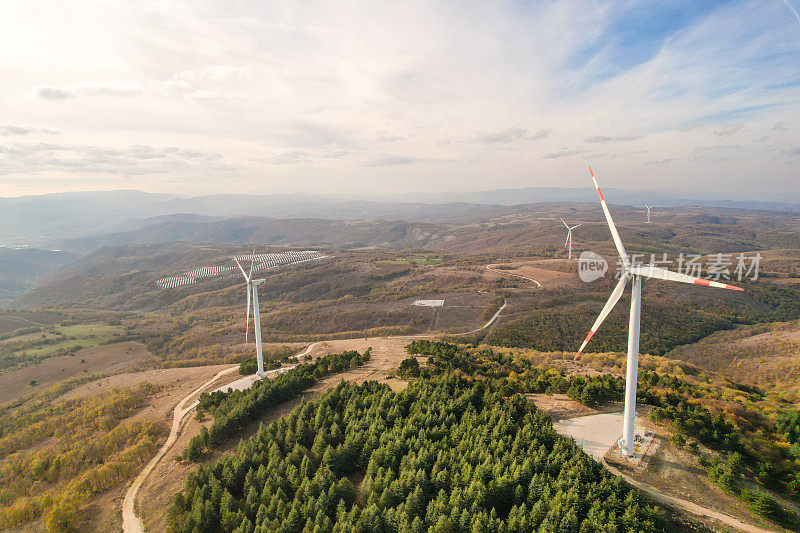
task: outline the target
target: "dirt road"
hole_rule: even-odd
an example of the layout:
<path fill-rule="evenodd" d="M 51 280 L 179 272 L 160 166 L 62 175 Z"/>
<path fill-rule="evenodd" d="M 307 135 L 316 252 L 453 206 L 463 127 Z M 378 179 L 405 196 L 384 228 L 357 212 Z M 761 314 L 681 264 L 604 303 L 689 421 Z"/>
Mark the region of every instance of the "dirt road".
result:
<path fill-rule="evenodd" d="M 200 386 L 178 402 L 173 412 L 173 421 L 167 441 L 135 479 L 125 495 L 122 508 L 123 532 L 128 533 L 143 533 L 144 529 L 140 518 L 135 514 L 135 502 L 138 491 L 144 481 L 161 459 L 173 445 L 177 439 L 180 432 L 182 422 L 187 414 L 193 411 L 198 404 L 197 399 L 188 406 L 183 407 L 188 401 L 210 386 L 218 379 L 223 376 L 231 373 L 238 369 L 238 364 L 220 371 Z M 250 375 L 221 386 L 214 391 L 240 390 L 249 389 L 258 378 L 254 375 Z M 268 378 L 290 370 L 293 366 L 266 372 Z"/>
<path fill-rule="evenodd" d="M 123 531 L 127 533 L 143 533 L 143 527 L 140 519 L 135 513 L 135 500 L 137 492 L 147 476 L 173 444 L 177 438 L 180 428 L 180 424 L 187 413 L 194 409 L 194 403 L 189 407 L 183 408 L 184 404 L 190 399 L 204 390 L 220 377 L 236 370 L 236 365 L 219 372 L 202 385 L 178 402 L 173 412 L 173 421 L 167 441 L 135 479 L 125 496 L 122 509 Z"/>

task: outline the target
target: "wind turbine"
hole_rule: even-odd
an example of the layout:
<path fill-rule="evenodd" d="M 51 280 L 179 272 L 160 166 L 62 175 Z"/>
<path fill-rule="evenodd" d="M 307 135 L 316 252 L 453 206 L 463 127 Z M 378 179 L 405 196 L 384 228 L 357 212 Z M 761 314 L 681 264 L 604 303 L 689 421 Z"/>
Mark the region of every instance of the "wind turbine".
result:
<path fill-rule="evenodd" d="M 265 282 L 265 279 L 252 280 L 252 275 L 255 253 L 255 248 L 254 246 L 251 262 L 249 274 L 245 272 L 243 268 L 236 257 L 233 258 L 245 278 L 247 289 L 247 304 L 246 343 L 248 343 L 248 339 L 250 312 L 251 294 L 252 292 L 254 326 L 256 342 L 257 362 L 257 374 L 259 378 L 264 378 L 264 370 L 260 318 L 257 287 Z"/>
<path fill-rule="evenodd" d="M 645 206 L 647 209 L 647 222 L 648 224 L 651 223 L 651 212 L 650 212 L 653 206 L 648 206 L 650 205 L 645 204 Z"/>
<path fill-rule="evenodd" d="M 567 237 L 565 241 L 565 248 L 567 245 L 569 250 L 568 255 L 568 259 L 571 260 L 572 238 L 572 230 L 577 228 L 583 224 L 578 224 L 571 227 L 561 218 L 562 223 L 564 224 L 568 231 Z"/>
<path fill-rule="evenodd" d="M 589 169 L 614 242 L 623 264 L 622 272 L 619 281 L 574 358 L 579 357 L 584 348 L 621 297 L 629 279 L 633 280 L 630 312 L 626 376 L 625 402 L 622 437 L 618 443 L 626 455 L 633 456 L 633 451 L 638 364 L 641 305 L 641 286 L 642 278 L 650 278 L 743 291 L 742 288 L 720 282 L 708 280 L 670 271 L 650 265 L 634 265 L 626 252 L 591 167 Z"/>
<path fill-rule="evenodd" d="M 249 344 L 248 338 L 249 330 L 250 313 L 251 303 L 251 282 L 255 253 L 255 245 L 253 249 L 249 274 L 245 272 L 243 268 L 236 257 L 231 257 L 236 263 L 244 277 L 247 285 L 247 303 L 246 326 L 246 335 L 245 340 L 246 344 Z"/>

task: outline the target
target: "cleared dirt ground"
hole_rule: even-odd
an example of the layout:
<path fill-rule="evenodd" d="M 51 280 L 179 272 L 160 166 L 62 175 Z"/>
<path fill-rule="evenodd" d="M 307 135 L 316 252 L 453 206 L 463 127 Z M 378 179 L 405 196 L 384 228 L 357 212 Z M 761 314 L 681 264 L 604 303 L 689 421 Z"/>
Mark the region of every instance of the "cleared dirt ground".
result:
<path fill-rule="evenodd" d="M 559 259 L 550 260 L 540 259 L 532 259 L 523 261 L 507 262 L 500 264 L 488 265 L 494 270 L 487 270 L 484 275 L 488 279 L 496 279 L 503 276 L 500 272 L 508 273 L 511 277 L 522 276 L 529 278 L 534 279 L 543 285 L 554 286 L 568 284 L 575 278 L 575 274 L 570 272 L 571 264 L 565 260 Z"/>
<path fill-rule="evenodd" d="M 555 394 L 551 395 L 530 393 L 525 395 L 528 399 L 532 400 L 540 411 L 554 421 L 578 417 L 589 416 L 604 413 L 619 411 L 623 405 L 619 402 L 615 402 L 595 408 L 586 406 L 564 394 Z"/>
<path fill-rule="evenodd" d="M 61 356 L 49 358 L 36 364 L 0 374 L 0 403 L 6 403 L 20 399 L 31 393 L 45 390 L 57 382 L 89 373 L 119 372 L 127 366 L 153 357 L 143 344 L 133 341 L 128 341 L 112 344 L 85 348 L 76 352 L 74 356 Z M 33 379 L 37 382 L 35 386 L 29 385 Z"/>

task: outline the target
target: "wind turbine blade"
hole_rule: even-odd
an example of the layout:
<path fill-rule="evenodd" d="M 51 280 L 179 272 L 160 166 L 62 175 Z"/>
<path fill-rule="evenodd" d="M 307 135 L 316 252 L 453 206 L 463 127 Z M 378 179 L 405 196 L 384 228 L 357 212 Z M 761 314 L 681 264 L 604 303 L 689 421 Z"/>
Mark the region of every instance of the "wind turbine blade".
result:
<path fill-rule="evenodd" d="M 251 307 L 251 296 L 252 288 L 249 282 L 247 285 L 247 302 L 246 325 L 246 339 L 245 337 L 246 344 L 249 344 L 248 339 L 249 341 L 249 327 Z"/>
<path fill-rule="evenodd" d="M 609 299 L 602 310 L 575 356 L 576 360 L 597 330 L 619 300 L 623 294 L 629 275 L 623 274 L 618 283 L 612 292 Z"/>
<path fill-rule="evenodd" d="M 577 225 L 570 228 L 570 230 L 576 229 L 577 228 L 581 226 L 583 224 L 581 223 L 582 224 L 577 224 Z"/>
<path fill-rule="evenodd" d="M 249 280 L 252 275 L 253 267 L 254 263 L 255 251 L 255 247 L 254 245 L 251 260 L 250 270 L 250 274 L 249 274 L 248 278 Z"/>
<path fill-rule="evenodd" d="M 744 289 L 740 287 L 724 283 L 691 276 L 652 266 L 635 266 L 631 267 L 631 273 L 654 279 L 658 279 L 712 287 L 728 289 L 732 290 L 743 291 Z"/>
<path fill-rule="evenodd" d="M 590 166 L 589 169 L 595 186 L 608 224 L 616 247 L 626 267 L 630 265 L 630 261 L 621 240 L 606 203 L 594 174 Z"/>
<path fill-rule="evenodd" d="M 559 219 L 561 220 L 565 227 L 567 227 L 569 230 L 569 226 L 567 224 L 563 219 L 564 218 Z"/>
<path fill-rule="evenodd" d="M 239 262 L 235 257 L 231 258 L 234 260 L 245 278 L 245 279 L 249 281 L 249 277 L 248 276 L 245 272 L 243 268 Z"/>

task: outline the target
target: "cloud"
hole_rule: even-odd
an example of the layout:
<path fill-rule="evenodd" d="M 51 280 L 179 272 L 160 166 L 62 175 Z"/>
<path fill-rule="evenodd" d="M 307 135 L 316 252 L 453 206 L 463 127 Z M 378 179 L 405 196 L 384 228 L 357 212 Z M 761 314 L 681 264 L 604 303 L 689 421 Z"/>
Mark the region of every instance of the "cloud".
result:
<path fill-rule="evenodd" d="M 553 133 L 554 129 L 539 129 L 538 131 L 531 135 L 527 137 L 528 139 L 535 140 L 546 138 L 549 134 Z"/>
<path fill-rule="evenodd" d="M 800 156 L 800 147 L 793 147 L 795 148 L 786 149 L 782 151 L 783 155 L 785 155 L 791 157 L 795 157 Z"/>
<path fill-rule="evenodd" d="M 575 150 L 561 149 L 560 151 L 548 153 L 542 156 L 544 160 L 545 159 L 554 159 L 571 156 L 583 153 L 585 152 L 582 150 Z"/>
<path fill-rule="evenodd" d="M 386 133 L 382 133 L 377 136 L 377 140 L 381 142 L 385 142 L 389 143 L 403 140 L 403 137 Z"/>
<path fill-rule="evenodd" d="M 740 149 L 742 146 L 738 144 L 730 144 L 726 145 L 701 146 L 696 146 L 693 150 L 696 152 L 708 151 L 727 150 Z"/>
<path fill-rule="evenodd" d="M 268 163 L 277 165 L 294 164 L 307 162 L 311 159 L 312 153 L 304 150 L 294 150 L 281 153 L 266 159 Z"/>
<path fill-rule="evenodd" d="M 215 162 L 223 159 L 219 153 L 177 148 L 173 146 L 157 147 L 146 145 L 135 145 L 122 148 L 99 146 L 43 143 L 13 143 L 0 146 L 0 154 L 5 155 L 0 161 L 0 174 L 31 173 L 52 171 L 65 172 L 91 172 L 107 174 L 130 175 L 160 174 L 178 170 L 198 170 L 212 168 L 222 171 L 231 169 L 230 165 Z"/>
<path fill-rule="evenodd" d="M 288 147 L 299 148 L 346 147 L 353 145 L 349 135 L 344 131 L 338 128 L 306 121 L 292 120 L 275 126 L 265 133 L 266 137 L 270 137 L 273 141 Z"/>
<path fill-rule="evenodd" d="M 550 129 L 540 129 L 532 134 L 528 134 L 528 129 L 516 127 L 511 127 L 504 130 L 490 133 L 481 133 L 474 138 L 474 142 L 489 144 L 498 143 L 509 143 L 521 140 L 536 140 L 545 138 L 554 130 Z"/>
<path fill-rule="evenodd" d="M 57 130 L 43 126 L 18 125 L 8 124 L 0 124 L 0 135 L 26 135 L 40 133 L 50 135 L 57 135 L 61 133 Z"/>
<path fill-rule="evenodd" d="M 781 121 L 781 122 L 776 123 L 772 128 L 773 131 L 784 131 L 789 129 L 789 123 Z"/>
<path fill-rule="evenodd" d="M 666 159 L 649 161 L 645 162 L 646 165 L 662 165 L 671 163 L 675 161 L 677 159 L 673 158 L 664 158 Z"/>
<path fill-rule="evenodd" d="M 788 8 L 792 13 L 798 22 L 799 24 L 800 22 L 800 13 L 798 13 L 797 9 L 788 1 L 790 0 L 783 0 L 783 2 Z"/>
<path fill-rule="evenodd" d="M 64 100 L 73 97 L 74 93 L 71 91 L 55 87 L 50 87 L 44 86 L 34 88 L 34 92 L 40 97 L 44 99 L 51 100 Z"/>
<path fill-rule="evenodd" d="M 613 137 L 607 136 L 594 136 L 588 138 L 584 140 L 584 142 L 595 143 L 625 142 L 636 140 L 642 138 L 641 136 L 617 136 Z"/>
<path fill-rule="evenodd" d="M 524 128 L 512 127 L 504 130 L 492 133 L 482 133 L 476 136 L 475 141 L 482 143 L 506 143 L 516 141 L 521 139 L 524 137 L 528 130 Z"/>
<path fill-rule="evenodd" d="M 712 131 L 712 134 L 718 136 L 730 136 L 740 131 L 744 126 L 744 124 L 735 124 L 721 129 Z"/>
<path fill-rule="evenodd" d="M 0 44 L 16 53 L 0 56 L 0 70 L 12 73 L 0 88 L 0 117 L 15 124 L 40 124 L 68 133 L 76 146 L 22 156 L 26 149 L 6 144 L 0 168 L 32 174 L 32 183 L 48 169 L 81 168 L 88 188 L 100 172 L 164 173 L 212 192 L 232 186 L 226 173 L 216 180 L 212 169 L 237 168 L 249 189 L 345 193 L 475 190 L 486 187 L 486 175 L 497 175 L 497 187 L 579 185 L 574 169 L 581 157 L 603 157 L 614 166 L 615 186 L 642 186 L 641 168 L 672 158 L 676 184 L 686 190 L 703 187 L 699 177 L 725 178 L 731 191 L 798 188 L 789 164 L 774 155 L 796 148 L 796 140 L 769 130 L 797 131 L 800 104 L 796 97 L 800 75 L 800 40 L 795 19 L 780 2 L 719 2 L 709 7 L 695 2 L 595 1 L 554 0 L 542 3 L 468 3 L 458 8 L 449 3 L 423 2 L 406 5 L 377 0 L 357 10 L 341 10 L 332 0 L 312 0 L 309 9 L 297 11 L 290 2 L 235 3 L 223 9 L 209 0 L 187 2 L 78 4 L 51 2 L 46 11 L 24 2 L 11 3 L 0 19 Z M 692 164 L 691 155 L 741 157 L 736 167 Z M 714 153 L 709 141 L 740 141 L 747 154 Z M 27 134 L 3 128 L 0 141 L 46 139 L 44 130 Z M 119 178 L 126 188 L 157 183 Z M 719 135 L 734 124 L 743 126 L 739 132 Z M 0 194 L 26 193 L 2 187 Z M 763 134 L 774 135 L 768 142 L 756 141 Z M 31 46 L 11 48 L 23 39 Z M 771 176 L 757 184 L 752 176 Z"/>
<path fill-rule="evenodd" d="M 428 159 L 396 154 L 384 154 L 372 158 L 364 165 L 370 167 L 396 166 L 413 164 L 428 161 Z"/>
<path fill-rule="evenodd" d="M 76 97 L 95 96 L 128 97 L 138 96 L 142 94 L 142 88 L 137 86 L 111 85 L 82 84 L 78 85 L 65 87 L 47 86 L 39 86 L 34 88 L 34 93 L 41 98 L 54 101 L 60 101 Z"/>

